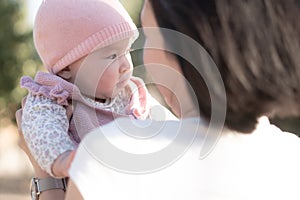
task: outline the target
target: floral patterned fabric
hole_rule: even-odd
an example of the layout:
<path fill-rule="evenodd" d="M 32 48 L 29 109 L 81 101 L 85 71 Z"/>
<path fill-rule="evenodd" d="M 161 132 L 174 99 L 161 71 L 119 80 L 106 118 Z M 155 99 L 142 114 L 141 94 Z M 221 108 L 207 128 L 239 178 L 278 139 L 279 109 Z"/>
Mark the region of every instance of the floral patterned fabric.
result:
<path fill-rule="evenodd" d="M 69 121 L 66 114 L 66 110 L 63 106 L 59 105 L 51 99 L 41 96 L 37 96 L 30 94 L 27 97 L 25 107 L 23 108 L 22 123 L 22 129 L 24 137 L 33 156 L 40 166 L 50 174 L 52 175 L 51 166 L 55 159 L 61 154 L 69 150 L 73 150 L 75 147 L 75 145 L 68 135 Z"/>

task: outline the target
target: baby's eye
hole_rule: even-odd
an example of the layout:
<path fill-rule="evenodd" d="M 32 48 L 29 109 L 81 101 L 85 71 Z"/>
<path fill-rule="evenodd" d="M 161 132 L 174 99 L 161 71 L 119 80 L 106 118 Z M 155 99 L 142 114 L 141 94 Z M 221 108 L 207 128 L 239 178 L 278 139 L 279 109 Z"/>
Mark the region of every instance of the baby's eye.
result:
<path fill-rule="evenodd" d="M 108 59 L 112 59 L 113 60 L 117 58 L 117 54 L 113 54 L 105 58 Z"/>

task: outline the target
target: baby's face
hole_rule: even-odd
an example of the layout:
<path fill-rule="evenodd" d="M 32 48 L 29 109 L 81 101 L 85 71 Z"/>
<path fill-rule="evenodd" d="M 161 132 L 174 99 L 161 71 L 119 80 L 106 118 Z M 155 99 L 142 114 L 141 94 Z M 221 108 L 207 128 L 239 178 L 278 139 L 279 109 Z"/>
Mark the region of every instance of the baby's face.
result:
<path fill-rule="evenodd" d="M 106 47 L 97 49 L 91 53 L 87 56 L 70 65 L 71 78 L 71 82 L 78 86 L 82 93 L 90 97 L 94 97 L 100 99 L 105 99 L 113 97 L 127 84 L 132 75 L 133 64 L 131 58 L 129 51 L 130 51 L 131 41 L 129 38 L 124 40 L 120 41 Z"/>

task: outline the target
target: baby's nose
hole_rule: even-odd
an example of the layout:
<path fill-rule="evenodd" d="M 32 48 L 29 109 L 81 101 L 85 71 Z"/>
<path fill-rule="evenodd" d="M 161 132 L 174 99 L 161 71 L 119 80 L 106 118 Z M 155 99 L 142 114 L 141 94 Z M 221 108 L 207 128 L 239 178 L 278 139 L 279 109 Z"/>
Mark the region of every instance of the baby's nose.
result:
<path fill-rule="evenodd" d="M 132 68 L 132 62 L 130 58 L 126 58 L 128 57 L 125 55 L 124 55 L 119 58 L 120 60 L 119 59 L 120 65 L 119 72 L 122 73 L 124 73 L 131 70 Z"/>

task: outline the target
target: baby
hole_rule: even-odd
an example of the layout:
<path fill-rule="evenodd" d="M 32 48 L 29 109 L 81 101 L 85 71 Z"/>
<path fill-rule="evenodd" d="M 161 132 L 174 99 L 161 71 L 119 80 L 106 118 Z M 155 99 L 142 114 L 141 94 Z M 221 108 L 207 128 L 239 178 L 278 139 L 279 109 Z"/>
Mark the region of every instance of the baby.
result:
<path fill-rule="evenodd" d="M 132 63 L 129 51 L 132 44 L 138 35 L 136 27 L 122 5 L 116 0 L 44 0 L 40 7 L 35 20 L 34 29 L 34 43 L 43 64 L 50 73 L 38 72 L 33 80 L 28 77 L 22 77 L 20 85 L 29 91 L 23 111 L 22 122 L 22 129 L 27 143 L 31 152 L 41 167 L 54 177 L 61 177 L 68 176 L 68 169 L 77 145 L 86 133 L 119 117 L 128 117 L 142 119 L 149 118 L 149 96 L 142 80 L 132 76 Z"/>

